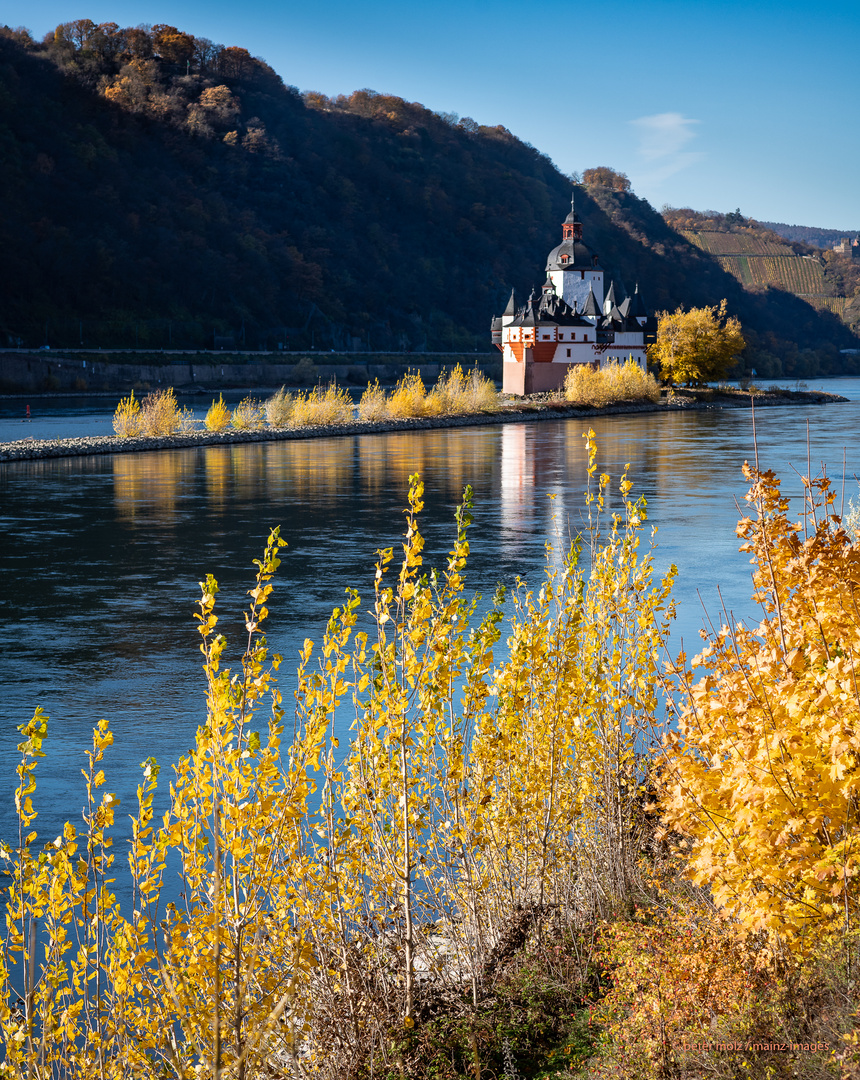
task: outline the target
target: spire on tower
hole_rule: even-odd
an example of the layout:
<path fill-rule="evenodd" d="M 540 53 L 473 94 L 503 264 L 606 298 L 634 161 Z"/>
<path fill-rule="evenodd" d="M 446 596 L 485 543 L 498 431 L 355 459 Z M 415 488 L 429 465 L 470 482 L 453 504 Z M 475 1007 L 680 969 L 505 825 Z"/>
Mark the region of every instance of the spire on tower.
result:
<path fill-rule="evenodd" d="M 563 224 L 563 238 L 578 241 L 582 241 L 582 225 L 575 208 L 575 186 L 571 194 L 571 209 Z"/>
<path fill-rule="evenodd" d="M 634 291 L 631 314 L 635 318 L 647 318 L 647 310 L 639 290 L 639 285 L 637 281 Z"/>
<path fill-rule="evenodd" d="M 589 282 L 589 287 L 588 294 L 582 309 L 579 313 L 583 316 L 595 318 L 599 317 L 601 313 L 594 294 L 591 282 Z"/>

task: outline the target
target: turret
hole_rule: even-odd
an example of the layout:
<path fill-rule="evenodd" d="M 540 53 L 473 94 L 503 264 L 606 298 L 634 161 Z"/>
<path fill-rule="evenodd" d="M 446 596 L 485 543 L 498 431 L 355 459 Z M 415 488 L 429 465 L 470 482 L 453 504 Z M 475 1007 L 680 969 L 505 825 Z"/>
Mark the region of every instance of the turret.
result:
<path fill-rule="evenodd" d="M 593 291 L 591 284 L 589 284 L 588 294 L 580 314 L 584 317 L 596 322 L 600 315 L 600 309 Z"/>
<path fill-rule="evenodd" d="M 640 326 L 644 326 L 648 316 L 646 307 L 639 291 L 639 285 L 637 281 L 633 294 L 631 310 L 630 314 L 632 318 L 636 319 Z"/>
<path fill-rule="evenodd" d="M 570 239 L 576 241 L 582 241 L 582 224 L 576 212 L 574 203 L 575 197 L 575 188 L 571 195 L 571 209 L 563 224 L 563 239 L 566 240 Z"/>

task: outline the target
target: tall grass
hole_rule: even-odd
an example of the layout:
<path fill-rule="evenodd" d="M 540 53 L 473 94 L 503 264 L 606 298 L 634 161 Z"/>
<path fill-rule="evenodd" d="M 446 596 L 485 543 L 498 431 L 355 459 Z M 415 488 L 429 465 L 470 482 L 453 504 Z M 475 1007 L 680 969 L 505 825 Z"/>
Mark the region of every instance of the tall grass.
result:
<path fill-rule="evenodd" d="M 357 412 L 358 418 L 363 421 L 374 422 L 381 421 L 389 418 L 388 399 L 386 392 L 380 385 L 378 379 L 367 387 L 360 400 Z"/>
<path fill-rule="evenodd" d="M 293 396 L 283 385 L 265 404 L 266 420 L 271 427 L 288 427 L 293 403 Z"/>
<path fill-rule="evenodd" d="M 646 401 L 657 402 L 660 398 L 660 387 L 653 375 L 644 371 L 631 357 L 622 364 L 613 362 L 597 371 L 587 364 L 572 366 L 566 375 L 564 387 L 564 395 L 567 401 L 598 407 L 621 401 Z"/>
<path fill-rule="evenodd" d="M 354 418 L 354 407 L 349 392 L 333 383 L 324 389 L 318 385 L 309 393 L 299 393 L 293 400 L 289 426 L 296 427 L 321 426 L 330 426 L 350 423 Z"/>
<path fill-rule="evenodd" d="M 264 406 L 262 402 L 251 397 L 245 397 L 232 413 L 232 426 L 238 430 L 257 430 L 263 427 L 264 417 Z"/>

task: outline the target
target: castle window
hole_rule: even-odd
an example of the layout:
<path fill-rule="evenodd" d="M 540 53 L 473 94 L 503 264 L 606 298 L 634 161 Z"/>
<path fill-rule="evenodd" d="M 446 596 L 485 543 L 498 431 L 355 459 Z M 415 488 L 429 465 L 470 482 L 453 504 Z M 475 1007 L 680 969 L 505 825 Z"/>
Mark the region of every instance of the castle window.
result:
<path fill-rule="evenodd" d="M 571 349 L 569 348 L 567 348 L 566 353 L 567 353 L 567 357 L 570 357 L 571 355 Z"/>

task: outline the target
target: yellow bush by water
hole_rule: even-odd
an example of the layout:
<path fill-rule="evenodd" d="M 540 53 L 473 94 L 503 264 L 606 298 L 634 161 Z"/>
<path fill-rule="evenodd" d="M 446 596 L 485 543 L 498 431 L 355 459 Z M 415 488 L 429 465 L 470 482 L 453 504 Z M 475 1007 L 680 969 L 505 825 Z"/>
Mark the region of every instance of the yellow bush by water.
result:
<path fill-rule="evenodd" d="M 133 390 L 129 397 L 121 400 L 114 415 L 113 424 L 115 432 L 122 437 L 130 437 L 138 435 L 163 436 L 192 431 L 195 423 L 191 410 L 178 406 L 173 388 L 168 388 L 148 394 L 141 404 L 136 400 Z"/>
<path fill-rule="evenodd" d="M 233 412 L 232 419 L 233 427 L 239 430 L 257 430 L 262 428 L 264 420 L 264 407 L 262 402 L 251 397 L 245 397 Z"/>
<path fill-rule="evenodd" d="M 369 384 L 358 405 L 357 413 L 359 420 L 371 422 L 381 421 L 389 418 L 388 398 L 386 392 L 380 385 L 377 378 L 373 384 Z"/>
<path fill-rule="evenodd" d="M 644 370 L 630 357 L 622 364 L 613 362 L 596 371 L 588 364 L 572 366 L 565 377 L 564 394 L 566 400 L 596 407 L 622 401 L 660 401 L 660 388 L 654 376 Z"/>
<path fill-rule="evenodd" d="M 445 415 L 458 415 L 494 411 L 499 407 L 499 396 L 492 381 L 475 368 L 466 375 L 458 364 L 452 371 L 442 373 L 433 388 L 427 393 L 420 372 L 409 373 L 398 382 L 387 403 L 388 415 L 394 418 L 403 418 Z"/>
<path fill-rule="evenodd" d="M 155 436 L 173 435 L 180 430 L 183 420 L 183 414 L 177 404 L 173 387 L 148 394 L 141 404 L 141 427 L 144 434 Z"/>
<path fill-rule="evenodd" d="M 389 415 L 394 418 L 403 418 L 420 417 L 426 415 L 426 389 L 420 372 L 409 372 L 398 381 L 388 400 Z"/>
<path fill-rule="evenodd" d="M 499 396 L 494 383 L 475 367 L 467 374 L 463 372 L 462 367 L 458 364 L 451 372 L 442 372 L 430 396 L 437 397 L 441 406 L 440 413 L 450 415 L 459 415 L 495 411 L 499 406 Z"/>
<path fill-rule="evenodd" d="M 269 425 L 275 427 L 285 427 L 289 424 L 293 401 L 293 396 L 282 386 L 265 404 L 266 419 Z"/>
<path fill-rule="evenodd" d="M 219 398 L 217 402 L 213 400 L 204 420 L 204 425 L 208 431 L 215 432 L 219 432 L 225 430 L 229 425 L 232 418 L 232 414 L 230 409 L 224 402 L 223 395 L 219 395 Z"/>
<path fill-rule="evenodd" d="M 118 405 L 113 418 L 113 425 L 115 433 L 122 438 L 135 436 L 141 434 L 140 407 L 140 402 L 135 398 L 133 389 L 128 398 L 122 398 Z"/>
<path fill-rule="evenodd" d="M 324 390 L 318 386 L 309 393 L 299 393 L 293 401 L 289 425 L 293 427 L 318 426 L 330 426 L 350 423 L 354 418 L 354 408 L 352 400 L 348 392 L 332 383 Z"/>

